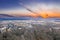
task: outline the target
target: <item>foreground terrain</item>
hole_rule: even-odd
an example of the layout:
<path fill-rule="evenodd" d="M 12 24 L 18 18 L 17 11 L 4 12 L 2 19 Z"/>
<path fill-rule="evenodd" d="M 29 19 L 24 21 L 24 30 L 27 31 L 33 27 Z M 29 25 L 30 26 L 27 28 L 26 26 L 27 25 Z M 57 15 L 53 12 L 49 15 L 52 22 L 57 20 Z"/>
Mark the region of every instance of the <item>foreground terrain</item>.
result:
<path fill-rule="evenodd" d="M 44 21 L 39 21 L 27 20 L 29 21 L 23 20 L 24 21 L 18 20 L 12 20 L 14 21 L 10 20 L 8 21 L 0 21 L 0 40 L 60 40 L 60 22 L 50 22 L 46 21 L 48 22 Z"/>

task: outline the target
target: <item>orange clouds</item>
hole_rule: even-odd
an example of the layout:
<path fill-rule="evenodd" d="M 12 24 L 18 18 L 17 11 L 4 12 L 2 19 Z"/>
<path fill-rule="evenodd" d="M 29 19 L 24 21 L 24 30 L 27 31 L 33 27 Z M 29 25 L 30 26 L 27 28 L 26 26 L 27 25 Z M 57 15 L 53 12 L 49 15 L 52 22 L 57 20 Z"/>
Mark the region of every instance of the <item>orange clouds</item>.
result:
<path fill-rule="evenodd" d="M 36 14 L 30 14 L 30 16 L 34 17 L 38 17 L 49 18 L 60 18 L 60 12 L 55 12 L 51 11 L 53 12 L 50 12 L 46 13 L 48 12 L 43 12 Z"/>
<path fill-rule="evenodd" d="M 46 13 L 48 12 L 44 13 L 41 13 L 43 18 L 52 18 L 50 17 L 56 18 L 60 18 L 60 13 L 56 12 L 52 12 Z"/>
<path fill-rule="evenodd" d="M 60 18 L 60 13 L 52 13 L 47 15 L 50 17 Z"/>
<path fill-rule="evenodd" d="M 18 13 L 15 15 L 16 14 L 11 14 L 17 17 L 23 16 L 27 16 L 36 18 L 37 17 L 48 18 L 60 18 L 60 11 L 59 13 L 56 9 L 56 11 L 52 10 L 50 11 L 46 11 L 36 12 L 35 14 L 33 13 L 24 13 L 26 14 L 22 13 Z"/>

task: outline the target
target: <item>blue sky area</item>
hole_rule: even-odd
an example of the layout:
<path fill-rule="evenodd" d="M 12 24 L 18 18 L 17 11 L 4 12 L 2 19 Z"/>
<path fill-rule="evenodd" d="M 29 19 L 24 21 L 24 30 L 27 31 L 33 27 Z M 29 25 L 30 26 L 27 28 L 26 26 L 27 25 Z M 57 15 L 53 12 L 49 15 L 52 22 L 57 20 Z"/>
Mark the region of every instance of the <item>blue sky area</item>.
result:
<path fill-rule="evenodd" d="M 19 2 L 23 2 L 23 3 L 27 4 L 35 2 L 44 2 L 48 3 L 51 2 L 49 3 L 54 2 L 59 3 L 60 1 L 60 0 L 0 0 L 0 10 L 5 9 L 9 9 L 13 8 L 14 9 L 22 6 L 19 5 Z"/>

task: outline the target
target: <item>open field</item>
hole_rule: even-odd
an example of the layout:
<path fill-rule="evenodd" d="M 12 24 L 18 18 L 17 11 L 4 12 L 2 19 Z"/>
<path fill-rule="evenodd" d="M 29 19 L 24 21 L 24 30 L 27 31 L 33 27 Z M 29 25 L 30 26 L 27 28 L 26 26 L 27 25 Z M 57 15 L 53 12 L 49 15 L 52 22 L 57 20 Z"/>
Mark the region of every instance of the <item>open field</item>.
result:
<path fill-rule="evenodd" d="M 6 21 L 0 21 L 0 40 L 60 40 L 60 22 L 55 22 L 53 21 L 54 22 L 49 21 L 51 22 L 45 21 L 40 21 L 42 20 L 37 21 L 31 20 L 8 20 Z"/>

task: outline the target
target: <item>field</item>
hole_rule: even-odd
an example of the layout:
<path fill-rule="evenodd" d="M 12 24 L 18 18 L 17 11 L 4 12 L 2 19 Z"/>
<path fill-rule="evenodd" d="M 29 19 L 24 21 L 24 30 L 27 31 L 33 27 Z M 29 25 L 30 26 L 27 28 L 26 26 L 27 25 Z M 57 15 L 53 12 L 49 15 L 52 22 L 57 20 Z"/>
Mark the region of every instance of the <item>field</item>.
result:
<path fill-rule="evenodd" d="M 6 21 L 0 21 L 0 40 L 60 40 L 60 22 L 53 22 L 55 21 L 51 22 L 50 20 L 50 22 L 46 21 L 48 22 L 44 21 L 40 21 L 42 20 L 37 21 L 31 20 L 8 20 Z"/>

